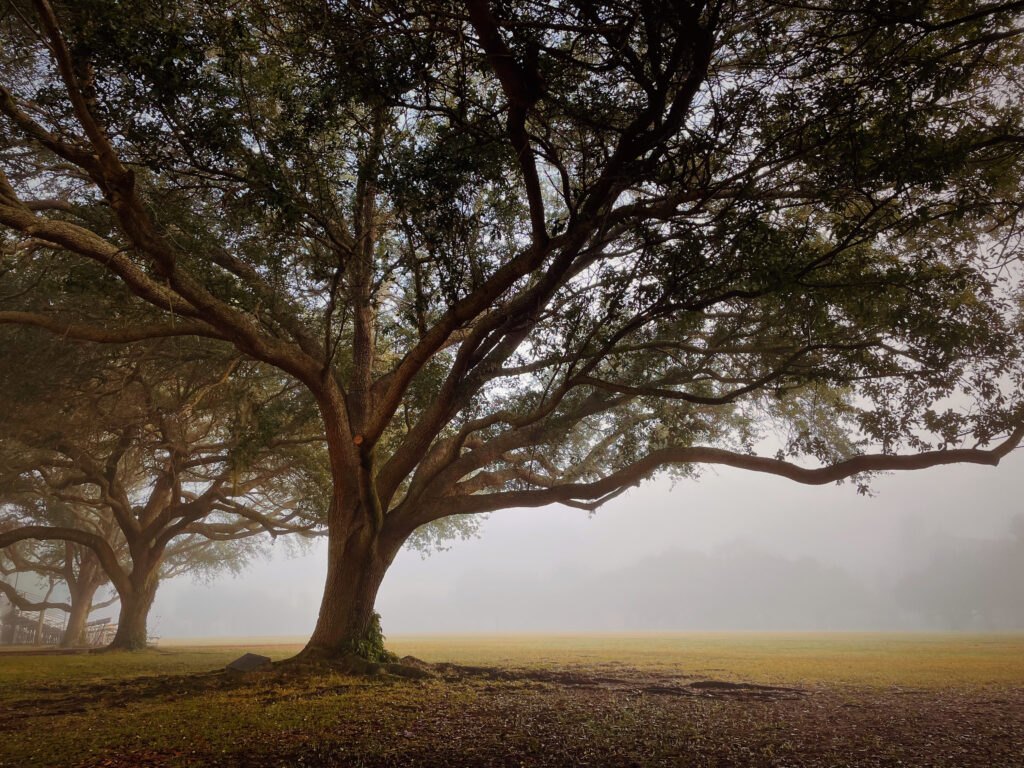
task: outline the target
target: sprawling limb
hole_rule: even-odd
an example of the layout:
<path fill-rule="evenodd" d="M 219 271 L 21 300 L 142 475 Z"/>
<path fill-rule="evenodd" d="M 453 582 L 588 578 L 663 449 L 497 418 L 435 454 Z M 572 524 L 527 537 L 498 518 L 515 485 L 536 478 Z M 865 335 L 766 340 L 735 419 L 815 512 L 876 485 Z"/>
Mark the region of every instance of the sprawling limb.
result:
<path fill-rule="evenodd" d="M 554 484 L 549 487 L 522 491 L 501 491 L 445 500 L 451 507 L 451 514 L 477 513 L 512 507 L 532 507 L 555 503 L 571 502 L 578 506 L 586 501 L 588 509 L 595 508 L 624 490 L 648 477 L 659 468 L 679 464 L 713 464 L 780 476 L 804 484 L 819 485 L 837 482 L 857 475 L 876 472 L 917 470 L 952 464 L 973 464 L 995 466 L 1024 439 L 1024 424 L 1020 424 L 1003 442 L 990 449 L 956 449 L 929 451 L 908 455 L 864 454 L 821 468 L 807 468 L 781 460 L 738 453 L 711 447 L 689 447 L 671 448 L 654 452 L 623 469 L 591 483 Z"/>
<path fill-rule="evenodd" d="M 0 549 L 17 542 L 32 539 L 43 541 L 50 540 L 74 542 L 90 548 L 95 552 L 112 583 L 118 591 L 127 590 L 130 585 L 121 568 L 115 551 L 105 539 L 96 534 L 74 528 L 55 526 L 47 526 L 29 525 L 2 532 L 0 532 Z"/>
<path fill-rule="evenodd" d="M 146 326 L 131 326 L 124 328 L 113 328 L 65 322 L 57 318 L 38 313 L 11 311 L 0 311 L 0 325 L 7 324 L 27 325 L 42 328 L 62 337 L 100 343 L 123 344 L 142 340 L 180 336 L 204 336 L 212 338 L 220 338 L 206 323 L 184 320 L 175 323 L 157 324 Z"/>
<path fill-rule="evenodd" d="M 72 606 L 68 603 L 59 603 L 43 601 L 31 601 L 23 596 L 11 585 L 0 579 L 0 593 L 3 593 L 7 598 L 18 610 L 30 612 L 50 610 L 60 610 L 68 612 L 72 611 Z"/>

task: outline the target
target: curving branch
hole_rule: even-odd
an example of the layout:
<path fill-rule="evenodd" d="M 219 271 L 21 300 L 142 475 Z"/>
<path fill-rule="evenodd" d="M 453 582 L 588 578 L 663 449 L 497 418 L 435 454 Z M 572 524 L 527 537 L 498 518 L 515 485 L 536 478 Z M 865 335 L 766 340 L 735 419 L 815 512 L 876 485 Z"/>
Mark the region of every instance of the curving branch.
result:
<path fill-rule="evenodd" d="M 115 594 L 106 600 L 97 603 L 93 603 L 90 608 L 90 613 L 97 610 L 107 607 L 119 601 L 121 596 L 115 592 Z"/>
<path fill-rule="evenodd" d="M 991 449 L 955 449 L 927 451 L 911 455 L 865 454 L 819 468 L 806 468 L 786 461 L 703 446 L 668 448 L 656 451 L 607 477 L 588 483 L 568 483 L 537 490 L 509 491 L 445 499 L 445 509 L 437 509 L 429 519 L 419 520 L 418 524 L 456 514 L 478 513 L 513 507 L 532 507 L 555 503 L 568 503 L 574 506 L 589 502 L 588 509 L 594 508 L 663 467 L 682 464 L 714 464 L 780 476 L 803 484 L 820 485 L 836 482 L 857 475 L 874 472 L 919 470 L 937 466 L 963 463 L 993 466 L 1018 446 L 1024 437 L 1023 421 L 998 445 Z M 456 484 L 456 492 L 462 491 L 462 484 Z"/>
<path fill-rule="evenodd" d="M 526 189 L 534 241 L 541 244 L 547 240 L 547 236 L 543 197 L 534 154 L 525 125 L 529 111 L 541 96 L 543 87 L 536 69 L 520 66 L 501 36 L 497 22 L 486 0 L 468 0 L 469 19 L 479 38 L 480 44 L 499 81 L 500 85 L 508 100 L 508 113 L 506 127 L 509 140 L 517 156 Z"/>
<path fill-rule="evenodd" d="M 128 326 L 117 328 L 68 323 L 42 313 L 15 311 L 0 311 L 0 325 L 9 324 L 27 325 L 45 329 L 57 335 L 78 340 L 109 344 L 129 343 L 149 339 L 183 336 L 201 336 L 220 339 L 224 337 L 202 321 L 183 321 L 150 325 Z"/>
<path fill-rule="evenodd" d="M 11 585 L 3 581 L 0 581 L 0 593 L 4 594 L 7 598 L 18 610 L 26 611 L 62 610 L 70 613 L 71 609 L 70 604 L 64 603 L 56 603 L 45 601 L 35 602 L 31 601 L 24 597 Z"/>
<path fill-rule="evenodd" d="M 0 549 L 5 548 L 17 542 L 30 539 L 43 540 L 72 541 L 87 546 L 96 553 L 104 570 L 119 593 L 131 591 L 131 585 L 120 564 L 116 554 L 110 544 L 99 535 L 78 529 L 58 526 L 25 526 L 0 533 Z"/>
<path fill-rule="evenodd" d="M 158 308 L 169 311 L 180 317 L 197 317 L 194 307 L 151 278 L 145 271 L 131 260 L 123 250 L 90 230 L 67 221 L 50 219 L 36 215 L 18 201 L 5 197 L 0 199 L 0 223 L 53 247 L 57 247 L 77 254 L 100 264 L 121 278 L 134 294 Z"/>
<path fill-rule="evenodd" d="M 78 149 L 61 143 L 18 108 L 9 90 L 0 86 L 0 110 L 29 138 L 40 143 L 85 170 L 109 202 L 124 235 L 136 250 L 152 258 L 167 287 L 155 282 L 121 250 L 94 233 L 68 222 L 38 218 L 12 195 L 8 184 L 0 198 L 0 224 L 48 241 L 100 263 L 118 275 L 142 299 L 175 315 L 202 319 L 223 338 L 228 339 L 252 355 L 297 376 L 315 392 L 323 388 L 320 363 L 303 350 L 261 330 L 252 316 L 223 301 L 178 267 L 177 254 L 154 223 L 136 187 L 134 173 L 123 165 L 85 95 L 88 83 L 81 80 L 79 71 L 90 73 L 88 62 L 76 60 L 64 39 L 56 15 L 47 0 L 35 0 L 45 39 L 78 121 L 86 135 L 89 149 Z"/>
<path fill-rule="evenodd" d="M 31 211 L 38 211 L 57 210 L 70 213 L 74 211 L 74 208 L 70 202 L 58 199 L 40 199 L 36 200 L 26 200 L 21 203 Z"/>

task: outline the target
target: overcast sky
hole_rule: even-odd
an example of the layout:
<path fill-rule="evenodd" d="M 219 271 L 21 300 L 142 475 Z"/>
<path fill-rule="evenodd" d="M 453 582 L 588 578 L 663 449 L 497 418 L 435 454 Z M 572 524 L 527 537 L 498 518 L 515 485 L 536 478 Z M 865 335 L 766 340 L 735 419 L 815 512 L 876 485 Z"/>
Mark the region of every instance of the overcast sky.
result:
<path fill-rule="evenodd" d="M 759 629 L 1024 629 L 1022 558 L 1008 549 L 1014 517 L 1024 514 L 1021 495 L 1024 452 L 1017 451 L 998 468 L 955 466 L 878 477 L 873 498 L 858 496 L 852 485 L 807 487 L 779 478 L 729 469 L 708 470 L 699 481 L 654 480 L 612 501 L 594 515 L 563 507 L 497 512 L 484 523 L 478 539 L 453 542 L 450 550 L 427 556 L 403 550 L 387 575 L 377 603 L 386 633 L 495 631 L 585 631 Z M 289 558 L 279 549 L 271 559 L 253 564 L 241 578 L 224 577 L 208 587 L 184 578 L 162 584 L 152 614 L 151 633 L 163 637 L 305 635 L 313 628 L 323 584 L 324 558 L 322 542 L 304 557 Z M 928 611 L 928 595 L 969 604 L 960 614 Z M 987 599 L 993 604 L 984 616 L 974 608 Z"/>

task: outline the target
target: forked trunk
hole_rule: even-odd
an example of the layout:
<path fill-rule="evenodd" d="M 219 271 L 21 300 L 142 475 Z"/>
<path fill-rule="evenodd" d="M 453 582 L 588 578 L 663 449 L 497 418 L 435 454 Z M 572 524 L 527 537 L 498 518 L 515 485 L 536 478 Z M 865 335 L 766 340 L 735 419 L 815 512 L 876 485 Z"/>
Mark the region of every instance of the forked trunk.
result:
<path fill-rule="evenodd" d="M 385 532 L 385 522 L 374 495 L 373 449 L 363 439 L 360 427 L 366 420 L 360 417 L 354 426 L 350 421 L 350 411 L 333 379 L 328 378 L 317 399 L 324 421 L 335 496 L 328 512 L 328 564 L 324 591 L 317 622 L 309 641 L 299 656 L 305 658 L 343 659 L 355 655 L 366 661 L 380 661 L 384 653 L 379 633 L 374 637 L 374 606 L 378 590 L 386 572 L 405 537 Z M 366 346 L 358 357 L 363 358 L 362 373 L 351 392 L 355 412 L 364 414 L 369 386 L 369 361 L 371 357 L 372 337 L 363 340 Z"/>
<path fill-rule="evenodd" d="M 61 645 L 66 647 L 86 645 L 85 629 L 95 593 L 100 584 L 84 583 L 71 590 L 71 608 Z"/>
<path fill-rule="evenodd" d="M 133 579 L 132 590 L 120 595 L 121 607 L 117 628 L 114 639 L 107 648 L 111 650 L 143 650 L 147 644 L 147 620 L 149 611 L 153 603 L 159 582 L 158 569 L 154 568 L 147 576 L 139 579 Z"/>
<path fill-rule="evenodd" d="M 352 654 L 376 662 L 381 649 L 373 631 L 375 599 L 383 578 L 402 542 L 379 536 L 364 526 L 346 536 L 332 530 L 328 548 L 328 567 L 324 593 L 316 627 L 301 656 L 306 657 L 340 658 Z"/>

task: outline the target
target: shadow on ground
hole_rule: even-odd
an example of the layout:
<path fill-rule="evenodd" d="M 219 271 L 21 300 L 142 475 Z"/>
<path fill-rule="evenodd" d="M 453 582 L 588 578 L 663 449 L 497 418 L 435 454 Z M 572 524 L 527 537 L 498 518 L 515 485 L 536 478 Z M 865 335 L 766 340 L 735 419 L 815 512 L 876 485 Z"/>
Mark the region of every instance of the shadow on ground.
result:
<path fill-rule="evenodd" d="M 0 734 L 13 746 L 6 760 L 0 749 L 0 766 L 91 768 L 268 768 L 272 766 L 537 766 L 800 766 L 806 768 L 930 765 L 939 768 L 1024 765 L 1024 690 L 1018 687 L 979 689 L 877 689 L 827 685 L 781 687 L 646 671 L 630 667 L 510 668 L 428 664 L 407 656 L 401 663 L 427 673 L 419 679 L 343 675 L 329 665 L 280 664 L 242 677 L 215 670 L 204 674 L 148 676 L 115 681 L 50 682 L 24 686 L 0 715 Z M 67 740 L 48 750 L 43 746 L 60 735 Z"/>

